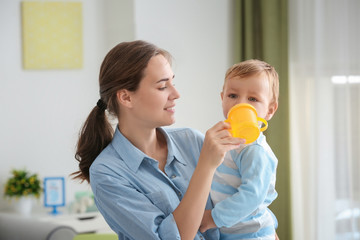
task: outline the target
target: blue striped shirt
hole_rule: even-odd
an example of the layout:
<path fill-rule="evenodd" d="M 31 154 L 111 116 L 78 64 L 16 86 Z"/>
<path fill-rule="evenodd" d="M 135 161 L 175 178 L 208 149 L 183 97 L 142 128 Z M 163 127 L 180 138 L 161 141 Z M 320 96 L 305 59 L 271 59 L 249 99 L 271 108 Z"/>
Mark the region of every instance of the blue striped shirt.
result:
<path fill-rule="evenodd" d="M 90 182 L 95 198 L 95 203 L 109 225 L 118 235 L 119 239 L 131 239 L 140 240 L 163 239 L 168 240 L 180 239 L 180 235 L 172 213 L 177 207 L 185 193 L 192 175 L 197 164 L 204 137 L 200 132 L 188 128 L 172 129 L 159 128 L 166 138 L 168 150 L 167 162 L 165 166 L 165 173 L 159 170 L 157 161 L 144 154 L 123 136 L 117 127 L 112 142 L 103 150 L 90 167 Z M 210 229 L 202 235 L 199 231 L 195 237 L 196 240 L 207 239 L 219 239 L 219 229 Z M 209 198 L 205 209 L 211 209 L 212 205 Z"/>
<path fill-rule="evenodd" d="M 224 162 L 217 169 L 213 180 L 211 192 L 211 198 L 215 206 L 212 212 L 212 216 L 216 225 L 220 228 L 221 239 L 225 240 L 232 239 L 274 239 L 277 220 L 268 207 L 277 196 L 275 188 L 277 159 L 267 143 L 265 137 L 262 133 L 257 140 L 251 144 L 241 146 L 237 149 L 228 152 L 225 157 Z"/>

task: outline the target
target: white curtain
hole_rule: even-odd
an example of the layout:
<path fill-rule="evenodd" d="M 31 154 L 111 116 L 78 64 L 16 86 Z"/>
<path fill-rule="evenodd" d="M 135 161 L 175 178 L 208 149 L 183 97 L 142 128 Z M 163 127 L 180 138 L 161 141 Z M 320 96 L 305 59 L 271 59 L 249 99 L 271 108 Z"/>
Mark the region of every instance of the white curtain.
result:
<path fill-rule="evenodd" d="M 360 239 L 360 0 L 289 0 L 289 61 L 290 111 L 292 198 L 293 228 L 293 240 L 335 240 Z"/>

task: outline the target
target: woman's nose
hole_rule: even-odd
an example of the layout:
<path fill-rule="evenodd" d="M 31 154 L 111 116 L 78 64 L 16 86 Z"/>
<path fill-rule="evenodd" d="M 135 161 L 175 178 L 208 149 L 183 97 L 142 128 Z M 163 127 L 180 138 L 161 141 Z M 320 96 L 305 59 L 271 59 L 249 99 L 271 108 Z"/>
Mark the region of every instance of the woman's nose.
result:
<path fill-rule="evenodd" d="M 176 99 L 180 98 L 180 95 L 178 91 L 175 87 L 175 86 L 172 85 L 172 91 L 170 95 L 171 100 L 172 99 Z"/>

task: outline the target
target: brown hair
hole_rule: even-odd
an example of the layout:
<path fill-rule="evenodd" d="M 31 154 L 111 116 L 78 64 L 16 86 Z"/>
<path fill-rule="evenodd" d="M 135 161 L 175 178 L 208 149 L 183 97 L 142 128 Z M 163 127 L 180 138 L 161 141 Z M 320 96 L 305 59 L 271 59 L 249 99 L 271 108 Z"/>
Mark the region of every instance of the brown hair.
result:
<path fill-rule="evenodd" d="M 90 113 L 80 131 L 76 149 L 75 158 L 79 163 L 79 171 L 72 173 L 74 179 L 90 182 L 89 169 L 94 160 L 107 145 L 111 142 L 114 132 L 104 109 L 107 108 L 108 114 L 116 117 L 120 115 L 116 94 L 119 90 L 124 89 L 131 91 L 136 91 L 143 76 L 145 68 L 152 57 L 161 54 L 171 63 L 171 56 L 167 51 L 163 50 L 148 42 L 139 40 L 130 42 L 123 42 L 115 46 L 105 57 L 101 65 L 99 78 L 100 98 L 105 106 L 95 106 Z"/>
<path fill-rule="evenodd" d="M 225 75 L 225 81 L 231 78 L 236 77 L 244 78 L 247 77 L 262 73 L 266 74 L 268 78 L 270 87 L 272 91 L 272 101 L 276 103 L 278 103 L 279 93 L 279 77 L 274 67 L 267 63 L 266 62 L 255 59 L 250 59 L 252 60 L 247 60 L 233 65 L 233 66 L 228 69 Z"/>

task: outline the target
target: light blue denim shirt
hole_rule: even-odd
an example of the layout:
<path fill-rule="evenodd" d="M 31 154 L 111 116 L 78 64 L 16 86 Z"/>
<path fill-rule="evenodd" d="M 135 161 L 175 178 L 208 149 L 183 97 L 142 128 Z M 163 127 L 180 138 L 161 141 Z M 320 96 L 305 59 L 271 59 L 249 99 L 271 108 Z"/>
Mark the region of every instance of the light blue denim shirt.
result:
<path fill-rule="evenodd" d="M 168 240 L 181 239 L 176 223 L 172 214 L 184 196 L 198 160 L 203 142 L 203 135 L 198 131 L 189 128 L 173 129 L 159 128 L 166 138 L 168 149 L 167 162 L 165 168 L 165 175 L 158 167 L 158 162 L 145 154 L 137 148 L 122 135 L 120 131 L 116 128 L 112 142 L 103 150 L 90 167 L 90 182 L 95 198 L 96 205 L 109 225 L 118 235 L 120 239 L 131 239 L 140 240 L 161 239 Z M 212 229 L 202 235 L 199 231 L 194 239 L 219 239 L 218 229 Z M 209 198 L 205 209 L 211 209 L 212 205 Z"/>

